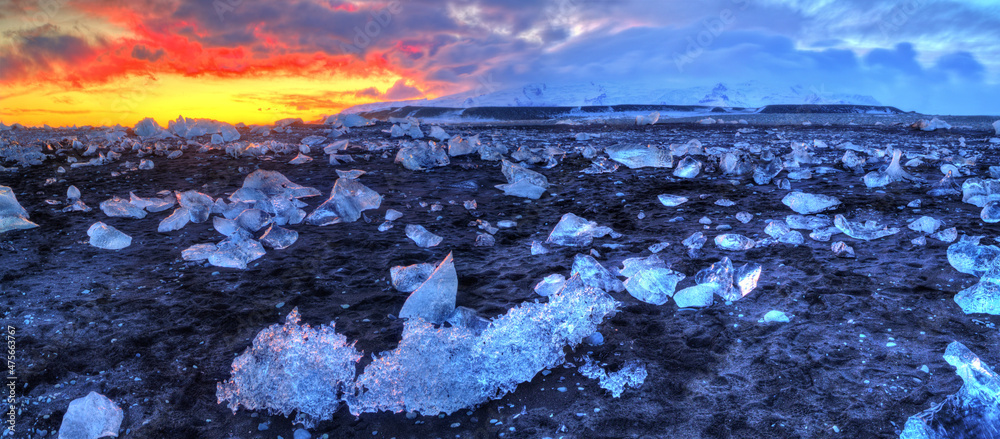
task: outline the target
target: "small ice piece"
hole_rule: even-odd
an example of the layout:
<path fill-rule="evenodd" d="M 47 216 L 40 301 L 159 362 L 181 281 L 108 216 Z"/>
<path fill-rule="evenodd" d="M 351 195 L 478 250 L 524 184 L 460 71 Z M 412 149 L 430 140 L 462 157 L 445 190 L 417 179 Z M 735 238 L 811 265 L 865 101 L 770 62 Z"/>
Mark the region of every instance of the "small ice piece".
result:
<path fill-rule="evenodd" d="M 301 152 L 299 152 L 292 160 L 287 163 L 293 165 L 298 165 L 308 163 L 314 160 L 307 155 Z"/>
<path fill-rule="evenodd" d="M 261 243 L 266 246 L 275 249 L 284 249 L 290 246 L 296 242 L 299 234 L 293 230 L 283 228 L 273 223 L 260 238 Z"/>
<path fill-rule="evenodd" d="M 148 212 L 152 213 L 164 211 L 172 207 L 176 204 L 176 197 L 158 198 L 142 198 L 137 196 L 132 192 L 130 192 L 130 203 L 147 211 Z"/>
<path fill-rule="evenodd" d="M 413 319 L 420 318 L 433 323 L 443 322 L 455 309 L 458 281 L 453 259 L 451 252 L 437 266 L 427 279 L 410 294 L 399 313 L 399 317 Z"/>
<path fill-rule="evenodd" d="M 894 227 L 880 226 L 873 220 L 869 220 L 864 223 L 860 223 L 848 221 L 843 215 L 839 214 L 835 216 L 834 223 L 837 228 L 845 234 L 853 238 L 867 241 L 880 238 L 898 233 L 900 230 Z"/>
<path fill-rule="evenodd" d="M 831 226 L 832 222 L 830 219 L 824 216 L 787 215 L 784 222 L 792 229 L 809 230 L 815 230 Z"/>
<path fill-rule="evenodd" d="M 910 241 L 912 245 L 918 246 L 922 246 L 926 245 L 926 237 L 924 236 L 920 236 L 916 238 L 915 238 Z"/>
<path fill-rule="evenodd" d="M 67 196 L 68 200 L 73 201 L 79 200 L 81 197 L 81 193 L 79 189 L 75 186 L 71 185 L 67 190 Z"/>
<path fill-rule="evenodd" d="M 106 200 L 100 203 L 100 208 L 108 217 L 123 217 L 141 219 L 146 217 L 146 210 L 132 204 L 128 201 L 114 196 L 112 199 Z"/>
<path fill-rule="evenodd" d="M 686 156 L 679 161 L 673 173 L 674 176 L 681 178 L 695 178 L 702 171 L 702 163 L 696 159 L 689 156 Z"/>
<path fill-rule="evenodd" d="M 688 201 L 688 198 L 681 196 L 665 194 L 661 194 L 657 196 L 659 200 L 664 206 L 671 207 L 675 207 Z"/>
<path fill-rule="evenodd" d="M 182 251 L 182 259 L 186 261 L 203 261 L 208 259 L 210 255 L 215 253 L 218 250 L 216 244 L 206 243 L 204 244 L 196 244 Z"/>
<path fill-rule="evenodd" d="M 624 282 L 624 287 L 632 296 L 641 301 L 656 305 L 663 305 L 672 297 L 676 289 L 676 284 L 685 278 L 684 274 L 669 269 L 664 267 L 656 267 L 652 268 L 643 268 L 636 272 Z"/>
<path fill-rule="evenodd" d="M 665 242 L 660 242 L 655 244 L 649 245 L 648 250 L 653 253 L 658 253 L 662 251 L 671 245 L 670 242 L 669 242 L 663 241 Z"/>
<path fill-rule="evenodd" d="M 700 307 L 706 307 L 711 305 L 714 301 L 714 295 L 719 286 L 712 284 L 699 284 L 680 290 L 673 295 L 673 299 L 679 308 Z"/>
<path fill-rule="evenodd" d="M 840 205 L 840 200 L 835 197 L 826 195 L 805 193 L 796 191 L 788 194 L 782 199 L 782 203 L 789 207 L 797 213 L 805 215 L 813 214 L 834 208 Z"/>
<path fill-rule="evenodd" d="M 29 229 L 39 226 L 29 220 L 27 212 L 18 202 L 11 187 L 5 186 L 0 186 L 0 233 L 14 230 Z"/>
<path fill-rule="evenodd" d="M 980 236 L 969 236 L 963 235 L 958 242 L 950 245 L 947 250 L 947 257 L 949 262 L 956 271 L 981 277 L 994 265 L 1000 255 L 1000 247 L 989 245 L 982 245 L 978 242 L 984 237 Z"/>
<path fill-rule="evenodd" d="M 963 198 L 963 202 L 975 205 L 978 207 L 984 207 L 988 202 L 1000 200 L 1000 180 L 989 179 L 985 180 L 977 177 L 966 179 L 961 186 Z"/>
<path fill-rule="evenodd" d="M 695 232 L 681 243 L 688 248 L 694 250 L 701 249 L 707 241 L 707 239 L 702 232 Z"/>
<path fill-rule="evenodd" d="M 474 246 L 479 247 L 493 247 L 496 243 L 495 239 L 491 234 L 485 233 L 478 233 L 476 239 Z"/>
<path fill-rule="evenodd" d="M 750 249 L 755 246 L 755 241 L 743 235 L 735 234 L 724 234 L 716 236 L 714 242 L 719 249 L 733 251 L 742 251 Z"/>
<path fill-rule="evenodd" d="M 931 234 L 937 231 L 942 225 L 942 221 L 928 216 L 922 216 L 922 217 L 910 223 L 907 227 L 912 230 L 926 234 Z"/>
<path fill-rule="evenodd" d="M 89 241 L 90 245 L 103 249 L 112 250 L 117 250 L 125 248 L 131 244 L 132 238 L 111 226 L 107 225 L 102 222 L 96 222 L 90 226 L 87 233 L 90 238 Z"/>
<path fill-rule="evenodd" d="M 718 200 L 713 204 L 724 207 L 730 207 L 735 205 L 736 203 L 728 199 L 723 198 Z"/>
<path fill-rule="evenodd" d="M 952 228 L 945 229 L 931 235 L 932 238 L 945 242 L 949 243 L 953 242 L 957 239 L 958 235 L 957 228 L 951 227 Z"/>
<path fill-rule="evenodd" d="M 505 195 L 538 200 L 543 195 L 546 189 L 543 187 L 537 186 L 526 179 L 513 183 L 496 185 L 495 187 L 503 191 Z"/>
<path fill-rule="evenodd" d="M 413 225 L 411 224 L 406 226 L 405 231 L 406 236 L 412 240 L 418 247 L 425 248 L 433 247 L 439 245 L 444 239 L 440 236 L 434 235 L 421 225 Z"/>
<path fill-rule="evenodd" d="M 981 212 L 980 216 L 983 221 L 987 223 L 995 223 L 1000 222 L 1000 200 L 993 200 L 986 203 L 983 208 Z"/>
<path fill-rule="evenodd" d="M 415 290 L 425 281 L 429 278 L 431 274 L 436 268 L 434 264 L 425 263 L 406 266 L 395 266 L 390 268 L 390 275 L 393 286 L 399 291 L 408 293 Z"/>
<path fill-rule="evenodd" d="M 190 210 L 184 207 L 177 207 L 172 214 L 160 221 L 157 230 L 160 233 L 164 233 L 179 230 L 189 223 L 191 217 Z M 220 231 L 220 233 L 227 234 L 223 231 L 216 226 L 216 230 Z"/>
<path fill-rule="evenodd" d="M 739 296 L 731 295 L 726 299 L 734 301 L 746 296 L 755 289 L 756 289 L 762 269 L 761 265 L 756 263 L 750 262 L 736 269 L 733 275 L 733 280 L 736 288 L 733 292 L 738 292 Z"/>
<path fill-rule="evenodd" d="M 933 187 L 927 194 L 934 197 L 941 197 L 953 195 L 963 194 L 965 189 L 965 183 L 960 187 L 955 181 L 952 172 L 949 171 L 941 180 L 933 185 Z M 985 200 L 980 200 L 981 203 L 985 203 Z M 967 182 L 973 179 L 970 179 L 965 181 Z"/>
<path fill-rule="evenodd" d="M 786 222 L 774 220 L 769 220 L 771 221 L 767 221 L 764 232 L 771 237 L 778 238 L 790 232 L 790 227 Z"/>
<path fill-rule="evenodd" d="M 943 358 L 956 369 L 956 373 L 963 381 L 963 386 L 953 395 L 928 409 L 909 418 L 899 439 L 928 439 L 961 438 L 994 439 L 1000 437 L 1000 378 L 994 370 L 964 345 L 956 341 L 949 343 Z"/>
<path fill-rule="evenodd" d="M 644 146 L 638 145 L 618 145 L 606 147 L 605 151 L 611 159 L 631 169 L 635 169 L 647 167 L 658 168 L 669 168 L 673 166 L 673 159 L 670 150 L 651 145 Z"/>
<path fill-rule="evenodd" d="M 585 285 L 597 288 L 606 291 L 622 292 L 625 288 L 623 283 L 598 262 L 590 255 L 577 254 L 574 258 L 571 274 L 571 276 L 579 276 Z"/>
<path fill-rule="evenodd" d="M 736 213 L 735 218 L 738 220 L 742 223 L 745 224 L 752 220 L 753 219 L 753 215 L 748 212 L 743 211 Z"/>
<path fill-rule="evenodd" d="M 152 170 L 154 167 L 154 163 L 152 160 L 148 159 L 140 159 L 140 164 L 138 165 L 138 169 L 143 170 Z"/>
<path fill-rule="evenodd" d="M 474 200 L 467 200 L 463 202 L 463 205 L 466 210 L 476 210 L 478 206 L 477 207 L 477 202 Z"/>
<path fill-rule="evenodd" d="M 787 323 L 790 321 L 788 316 L 784 312 L 776 310 L 772 310 L 764 314 L 763 321 L 767 323 Z"/>
<path fill-rule="evenodd" d="M 112 401 L 104 395 L 92 391 L 85 397 L 78 398 L 71 401 L 67 410 L 63 417 L 58 433 L 59 439 L 96 439 L 110 436 L 117 437 L 123 420 L 123 410 Z"/>
<path fill-rule="evenodd" d="M 642 270 L 652 268 L 667 268 L 665 263 L 658 255 L 654 255 L 644 258 L 640 257 L 628 258 L 622 261 L 623 267 L 618 270 L 619 275 L 627 278 L 633 276 Z"/>
<path fill-rule="evenodd" d="M 855 253 L 853 248 L 842 241 L 838 241 L 831 244 L 831 249 L 835 256 L 843 258 L 856 258 Z"/>
<path fill-rule="evenodd" d="M 907 207 L 912 208 L 917 208 L 921 207 L 922 203 L 922 199 L 916 199 L 907 204 Z"/>
<path fill-rule="evenodd" d="M 186 208 L 189 212 L 191 222 L 200 223 L 207 221 L 214 206 L 214 201 L 210 196 L 196 191 L 191 190 L 176 194 L 179 206 Z"/>
<path fill-rule="evenodd" d="M 339 169 L 335 171 L 337 172 L 338 178 L 342 178 L 357 179 L 366 174 L 366 171 L 362 170 L 358 170 L 356 169 L 344 171 Z"/>
<path fill-rule="evenodd" d="M 880 171 L 873 171 L 868 173 L 863 177 L 863 181 L 865 185 L 869 188 L 883 187 L 893 182 L 892 178 L 886 172 Z"/>
<path fill-rule="evenodd" d="M 755 183 L 759 185 L 765 185 L 771 182 L 784 168 L 783 161 L 779 159 L 775 159 L 765 164 L 757 167 L 754 171 L 753 178 Z"/>
<path fill-rule="evenodd" d="M 612 232 L 611 228 L 603 226 L 598 226 L 596 222 L 586 220 L 572 213 L 565 213 L 550 234 L 545 242 L 565 246 L 587 246 L 591 244 L 594 238 L 602 237 Z"/>
<path fill-rule="evenodd" d="M 641 386 L 648 375 L 645 366 L 635 360 L 631 360 L 625 363 L 618 371 L 609 373 L 598 365 L 596 362 L 589 357 L 585 357 L 583 365 L 578 366 L 578 371 L 583 375 L 589 378 L 597 380 L 602 388 L 609 391 L 614 398 L 618 398 L 624 391 L 625 387 L 639 388 Z"/>
<path fill-rule="evenodd" d="M 656 124 L 659 119 L 660 115 L 658 111 L 654 111 L 648 115 L 643 116 L 643 115 L 636 116 L 636 125 L 640 126 L 647 125 L 652 125 Z"/>
<path fill-rule="evenodd" d="M 533 241 L 531 245 L 531 255 L 537 255 L 549 253 L 549 250 L 541 243 L 537 241 Z"/>
<path fill-rule="evenodd" d="M 346 178 L 338 178 L 331 190 L 330 197 L 305 218 L 306 222 L 315 225 L 321 226 L 347 222 L 354 222 L 361 218 L 361 211 L 372 209 L 378 209 L 382 201 L 382 196 L 354 179 Z"/>
<path fill-rule="evenodd" d="M 259 209 L 252 208 L 250 209 L 246 209 L 238 215 L 235 219 L 238 225 L 244 229 L 255 232 L 272 223 L 271 217 L 263 211 Z"/>
<path fill-rule="evenodd" d="M 820 228 L 812 231 L 809 235 L 810 238 L 816 241 L 823 242 L 829 242 L 833 235 L 841 233 L 840 229 L 836 227 L 831 225 L 831 226 Z"/>
<path fill-rule="evenodd" d="M 235 233 L 216 245 L 216 251 L 210 254 L 207 261 L 214 266 L 226 268 L 246 269 L 248 263 L 260 258 L 265 254 L 264 247 L 247 232 L 239 228 Z"/>
<path fill-rule="evenodd" d="M 401 163 L 406 169 L 413 170 L 423 170 L 431 168 L 445 166 L 451 163 L 447 153 L 444 148 L 433 142 L 416 141 L 414 142 L 406 142 L 399 150 L 395 158 L 395 163 Z"/>
<path fill-rule="evenodd" d="M 550 274 L 537 283 L 534 287 L 534 291 L 541 296 L 549 296 L 557 292 L 562 289 L 566 282 L 566 278 L 561 274 L 555 273 L 557 274 Z"/>

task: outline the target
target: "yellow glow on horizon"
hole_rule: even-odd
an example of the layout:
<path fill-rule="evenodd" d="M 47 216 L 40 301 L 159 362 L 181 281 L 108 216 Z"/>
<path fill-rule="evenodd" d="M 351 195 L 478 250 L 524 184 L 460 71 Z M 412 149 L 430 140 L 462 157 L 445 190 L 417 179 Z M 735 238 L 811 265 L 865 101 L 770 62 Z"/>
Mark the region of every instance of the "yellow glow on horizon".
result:
<path fill-rule="evenodd" d="M 163 74 L 154 79 L 133 77 L 111 84 L 80 90 L 66 90 L 45 86 L 8 88 L 0 92 L 0 120 L 6 124 L 19 123 L 29 126 L 114 125 L 132 126 L 144 117 L 153 117 L 162 127 L 180 115 L 191 118 L 207 118 L 233 123 L 268 124 L 282 118 L 299 117 L 307 121 L 315 120 L 325 114 L 334 114 L 349 106 L 376 101 L 375 97 L 357 96 L 356 91 L 373 87 L 384 93 L 400 76 L 356 78 L 330 76 L 325 78 L 291 77 L 190 77 L 174 74 Z"/>

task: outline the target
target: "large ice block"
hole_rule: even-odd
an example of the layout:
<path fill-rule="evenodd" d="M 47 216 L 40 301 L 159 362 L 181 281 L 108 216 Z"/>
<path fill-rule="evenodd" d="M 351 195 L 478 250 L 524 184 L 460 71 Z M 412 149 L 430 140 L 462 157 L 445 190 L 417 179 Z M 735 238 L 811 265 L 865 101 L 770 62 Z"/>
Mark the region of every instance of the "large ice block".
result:
<path fill-rule="evenodd" d="M 655 267 L 657 268 L 647 268 L 641 269 L 635 273 L 624 282 L 624 287 L 632 296 L 641 301 L 657 305 L 663 305 L 674 295 L 677 283 L 686 278 L 683 273 L 676 272 L 667 268 Z"/>
<path fill-rule="evenodd" d="M 445 166 L 449 164 L 450 160 L 444 147 L 432 142 L 415 141 L 406 143 L 400 148 L 395 158 L 395 162 L 403 165 L 406 169 L 415 170 L 423 170 L 435 167 Z"/>

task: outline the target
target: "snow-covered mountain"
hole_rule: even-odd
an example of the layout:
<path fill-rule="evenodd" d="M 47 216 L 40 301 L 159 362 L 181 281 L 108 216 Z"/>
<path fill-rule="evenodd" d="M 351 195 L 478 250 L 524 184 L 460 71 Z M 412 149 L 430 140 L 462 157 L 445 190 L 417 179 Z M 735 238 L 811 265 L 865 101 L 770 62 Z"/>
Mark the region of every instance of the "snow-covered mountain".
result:
<path fill-rule="evenodd" d="M 828 92 L 822 88 L 797 86 L 783 87 L 766 86 L 755 82 L 728 84 L 720 83 L 710 86 L 673 89 L 647 84 L 619 83 L 590 83 L 560 84 L 536 83 L 484 93 L 481 89 L 432 99 L 426 99 L 365 104 L 352 107 L 344 111 L 350 113 L 373 111 L 404 106 L 421 106 L 461 108 L 491 106 L 507 107 L 512 106 L 534 107 L 543 106 L 595 106 L 633 104 L 654 105 L 694 105 L 755 108 L 773 104 L 831 104 L 882 105 L 871 96 Z"/>

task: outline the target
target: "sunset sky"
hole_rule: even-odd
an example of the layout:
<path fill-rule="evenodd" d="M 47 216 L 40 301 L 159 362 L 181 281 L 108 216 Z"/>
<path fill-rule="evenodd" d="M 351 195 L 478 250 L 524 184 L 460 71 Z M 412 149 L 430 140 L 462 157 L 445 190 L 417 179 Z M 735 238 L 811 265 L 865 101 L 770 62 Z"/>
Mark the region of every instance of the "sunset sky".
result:
<path fill-rule="evenodd" d="M 313 120 L 359 103 L 436 97 L 469 90 L 486 91 L 538 82 L 649 82 L 679 87 L 752 80 L 782 85 L 799 85 L 825 91 L 865 94 L 902 109 L 947 114 L 1000 114 L 1000 2 L 989 0 L 946 1 L 796 0 L 442 0 L 357 1 L 155 0 L 105 1 L 81 0 L 0 0 L 0 121 L 30 125 L 121 124 L 130 126 L 147 115 L 163 124 L 179 115 L 249 123 L 269 123 L 288 116 Z"/>

